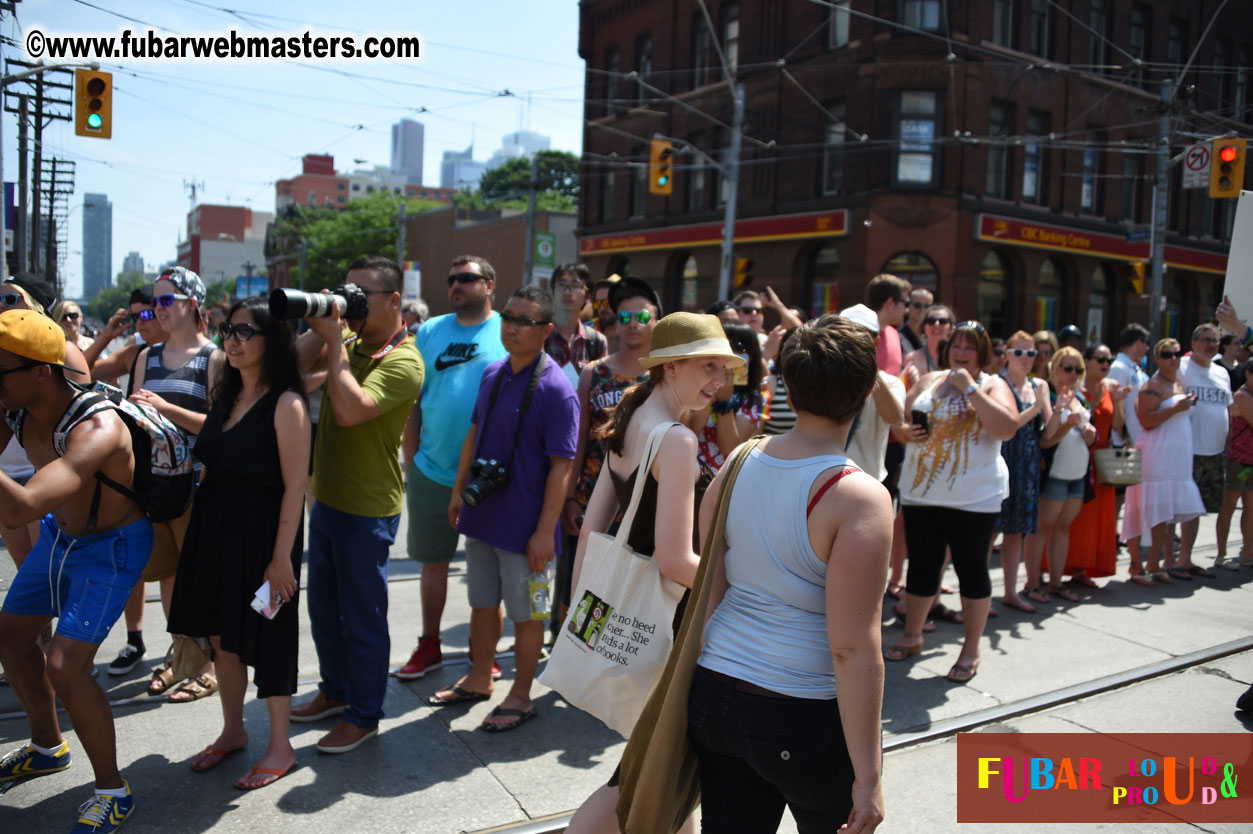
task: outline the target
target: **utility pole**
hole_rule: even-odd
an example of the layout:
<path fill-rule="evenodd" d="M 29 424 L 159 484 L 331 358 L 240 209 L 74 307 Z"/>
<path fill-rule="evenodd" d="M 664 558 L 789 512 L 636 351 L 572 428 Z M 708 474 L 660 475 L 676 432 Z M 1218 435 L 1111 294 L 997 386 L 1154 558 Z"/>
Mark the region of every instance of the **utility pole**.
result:
<path fill-rule="evenodd" d="M 396 260 L 397 264 L 400 268 L 403 276 L 406 251 L 406 203 L 403 197 L 398 206 L 398 227 Z"/>
<path fill-rule="evenodd" d="M 41 230 L 40 216 L 41 208 L 42 148 L 43 114 L 44 110 L 43 74 L 35 76 L 34 146 L 33 151 L 33 184 L 31 188 L 31 216 L 30 269 L 37 274 L 42 274 L 40 252 L 41 240 L 40 236 Z"/>
<path fill-rule="evenodd" d="M 717 298 L 724 301 L 728 298 L 734 259 L 733 253 L 734 233 L 737 207 L 743 120 L 745 105 L 745 87 L 741 83 L 734 88 L 734 109 L 728 158 L 723 161 L 722 174 L 728 184 L 728 190 L 725 209 L 720 271 Z"/>
<path fill-rule="evenodd" d="M 27 263 L 28 199 L 28 142 L 29 118 L 28 97 L 23 94 L 18 96 L 19 102 L 19 121 L 18 152 L 19 158 L 18 207 L 17 226 L 14 245 L 16 269 L 20 272 L 27 270 Z"/>
<path fill-rule="evenodd" d="M 306 291 L 306 267 L 308 248 L 308 241 L 302 239 L 299 247 L 300 253 L 299 268 L 300 272 L 299 287 L 301 291 Z"/>
<path fill-rule="evenodd" d="M 524 253 L 523 283 L 528 285 L 533 282 L 533 266 L 536 199 L 538 180 L 538 154 L 533 154 L 530 161 L 530 174 L 528 188 L 528 210 L 526 219 Z"/>
<path fill-rule="evenodd" d="M 1168 77 L 1162 83 L 1156 154 L 1156 172 L 1153 199 L 1153 216 L 1151 230 L 1151 265 L 1149 318 L 1150 344 L 1155 344 L 1162 334 L 1162 301 L 1164 270 L 1164 242 L 1167 224 L 1167 206 L 1169 191 L 1170 139 L 1170 125 L 1173 81 Z"/>

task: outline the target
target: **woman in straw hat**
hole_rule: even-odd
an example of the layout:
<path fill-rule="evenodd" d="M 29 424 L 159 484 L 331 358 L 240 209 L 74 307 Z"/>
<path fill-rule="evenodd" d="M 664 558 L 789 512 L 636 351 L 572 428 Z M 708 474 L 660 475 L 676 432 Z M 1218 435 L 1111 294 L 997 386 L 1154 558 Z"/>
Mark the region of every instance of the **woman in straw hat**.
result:
<path fill-rule="evenodd" d="M 658 424 L 675 423 L 666 433 L 646 475 L 648 479 L 627 544 L 637 553 L 654 557 L 662 575 L 690 589 L 700 563 L 693 536 L 698 485 L 706 482 L 697 463 L 698 442 L 696 436 L 679 422 L 687 411 L 702 409 L 714 402 L 729 373 L 745 362 L 734 353 L 716 316 L 681 312 L 662 317 L 653 330 L 650 353 L 640 361 L 649 371 L 649 380 L 627 390 L 600 436 L 608 453 L 605 469 L 611 477 L 599 477 L 586 510 L 573 572 L 573 584 L 576 588 L 589 533 L 608 531 L 618 509 L 629 502 L 648 437 Z M 594 792 L 574 816 L 566 832 L 617 832 L 617 772 L 607 785 Z"/>

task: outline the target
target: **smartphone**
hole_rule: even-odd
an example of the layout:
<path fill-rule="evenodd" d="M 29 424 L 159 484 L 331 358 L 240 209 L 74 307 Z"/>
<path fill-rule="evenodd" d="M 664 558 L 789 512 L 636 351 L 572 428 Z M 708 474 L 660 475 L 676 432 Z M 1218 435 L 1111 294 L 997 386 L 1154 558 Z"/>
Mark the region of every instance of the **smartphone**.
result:
<path fill-rule="evenodd" d="M 267 579 L 256 592 L 251 602 L 251 607 L 265 618 L 273 620 L 285 602 L 280 598 L 275 605 L 270 605 L 272 592 L 270 584 Z"/>
<path fill-rule="evenodd" d="M 732 382 L 734 386 L 744 386 L 748 384 L 749 380 L 749 376 L 748 363 L 750 360 L 747 354 L 739 353 L 736 355 L 744 361 L 744 364 L 735 369 L 732 373 L 733 375 Z"/>
<path fill-rule="evenodd" d="M 916 425 L 922 428 L 924 432 L 929 433 L 928 413 L 920 410 L 915 409 L 911 411 L 911 422 Z"/>

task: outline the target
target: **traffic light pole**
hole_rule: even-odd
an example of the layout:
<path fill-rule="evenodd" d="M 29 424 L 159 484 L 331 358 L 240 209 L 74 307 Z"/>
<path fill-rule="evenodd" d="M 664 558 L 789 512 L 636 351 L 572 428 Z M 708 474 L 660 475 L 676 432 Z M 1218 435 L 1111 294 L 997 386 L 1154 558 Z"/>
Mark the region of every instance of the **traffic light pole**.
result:
<path fill-rule="evenodd" d="M 31 271 L 41 275 L 40 263 L 41 259 L 41 224 L 40 220 L 42 165 L 42 139 L 44 103 L 43 74 L 35 76 L 34 144 L 33 151 L 33 183 L 31 190 L 30 258 L 29 262 Z"/>
<path fill-rule="evenodd" d="M 1153 215 L 1151 231 L 1151 259 L 1149 319 L 1150 344 L 1156 344 L 1163 332 L 1163 316 L 1162 301 L 1164 270 L 1164 242 L 1167 224 L 1167 204 L 1169 196 L 1170 126 L 1172 95 L 1172 81 L 1168 77 L 1162 84 L 1156 155 L 1156 172 L 1153 202 Z"/>
<path fill-rule="evenodd" d="M 722 174 L 728 184 L 728 190 L 725 209 L 720 271 L 717 298 L 722 301 L 728 299 L 731 278 L 734 262 L 733 248 L 737 206 L 745 99 L 745 89 L 742 84 L 735 86 L 733 119 L 728 157 L 723 163 Z"/>
<path fill-rule="evenodd" d="M 523 285 L 529 285 L 533 283 L 533 270 L 536 202 L 539 170 L 538 154 L 532 154 L 530 161 L 530 171 L 528 187 L 528 208 L 525 225 L 525 241 L 523 275 Z"/>

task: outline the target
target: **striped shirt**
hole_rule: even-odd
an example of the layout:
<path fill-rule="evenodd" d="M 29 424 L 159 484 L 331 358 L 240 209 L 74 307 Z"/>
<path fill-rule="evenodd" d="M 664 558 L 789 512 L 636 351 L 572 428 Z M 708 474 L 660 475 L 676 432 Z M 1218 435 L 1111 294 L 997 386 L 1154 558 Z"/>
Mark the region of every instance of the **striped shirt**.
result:
<path fill-rule="evenodd" d="M 172 405 L 203 413 L 208 412 L 208 374 L 209 358 L 218 348 L 211 342 L 207 342 L 186 364 L 174 369 L 168 369 L 163 364 L 162 359 L 165 343 L 159 343 L 149 347 L 142 388 L 160 396 Z M 189 444 L 194 446 L 196 435 L 187 432 Z M 200 465 L 198 459 L 194 467 L 199 471 Z"/>

